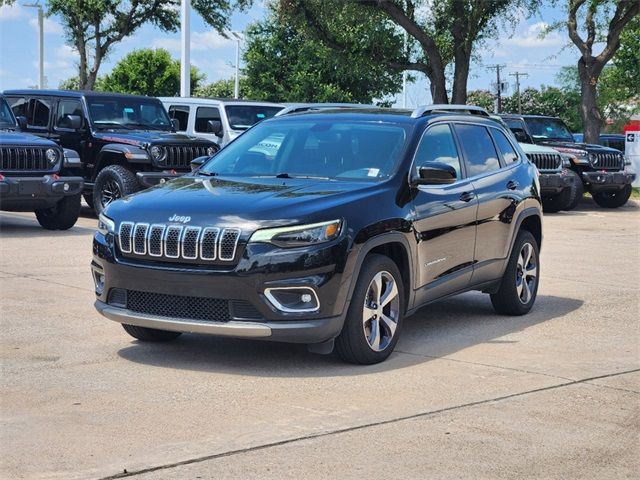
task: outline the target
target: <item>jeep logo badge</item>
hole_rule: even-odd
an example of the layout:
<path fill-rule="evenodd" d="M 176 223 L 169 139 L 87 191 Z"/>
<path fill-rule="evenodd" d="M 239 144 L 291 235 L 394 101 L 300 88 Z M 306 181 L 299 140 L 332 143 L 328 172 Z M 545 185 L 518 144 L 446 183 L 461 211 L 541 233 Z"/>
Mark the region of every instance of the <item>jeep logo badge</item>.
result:
<path fill-rule="evenodd" d="M 169 217 L 169 221 L 173 222 L 177 222 L 185 224 L 189 222 L 190 222 L 191 218 L 190 216 L 179 216 L 176 214 L 172 215 L 174 216 Z"/>

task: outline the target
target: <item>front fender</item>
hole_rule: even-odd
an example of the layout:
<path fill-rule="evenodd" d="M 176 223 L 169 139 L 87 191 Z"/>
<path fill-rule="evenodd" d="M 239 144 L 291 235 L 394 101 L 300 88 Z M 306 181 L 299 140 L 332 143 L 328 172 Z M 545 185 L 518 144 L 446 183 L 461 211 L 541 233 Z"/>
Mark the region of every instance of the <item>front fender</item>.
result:
<path fill-rule="evenodd" d="M 151 163 L 151 159 L 148 153 L 145 149 L 134 145 L 118 144 L 106 144 L 101 150 L 98 155 L 98 163 L 100 164 L 105 156 L 112 154 L 122 155 L 127 162 L 147 164 Z"/>

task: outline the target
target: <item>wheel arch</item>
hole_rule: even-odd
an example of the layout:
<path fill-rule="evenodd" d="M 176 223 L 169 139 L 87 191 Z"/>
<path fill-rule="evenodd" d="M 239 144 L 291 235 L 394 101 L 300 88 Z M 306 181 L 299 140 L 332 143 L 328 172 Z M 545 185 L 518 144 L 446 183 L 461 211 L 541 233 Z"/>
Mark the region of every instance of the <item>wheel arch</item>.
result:
<path fill-rule="evenodd" d="M 135 146 L 119 144 L 106 144 L 100 151 L 97 156 L 96 162 L 92 176 L 94 181 L 101 170 L 108 165 L 121 165 L 130 168 L 132 163 L 137 164 L 147 164 L 151 163 L 147 153 L 144 149 Z"/>

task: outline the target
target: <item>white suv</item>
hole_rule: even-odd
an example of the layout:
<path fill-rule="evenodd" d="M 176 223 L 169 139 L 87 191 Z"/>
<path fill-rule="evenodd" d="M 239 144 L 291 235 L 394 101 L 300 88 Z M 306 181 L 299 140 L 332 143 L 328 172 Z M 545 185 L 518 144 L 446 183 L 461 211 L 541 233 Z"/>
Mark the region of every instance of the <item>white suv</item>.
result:
<path fill-rule="evenodd" d="M 209 139 L 223 147 L 251 126 L 260 121 L 272 117 L 282 109 L 284 105 L 274 103 L 239 100 L 227 100 L 200 98 L 160 97 L 171 118 L 176 120 L 177 131 Z"/>

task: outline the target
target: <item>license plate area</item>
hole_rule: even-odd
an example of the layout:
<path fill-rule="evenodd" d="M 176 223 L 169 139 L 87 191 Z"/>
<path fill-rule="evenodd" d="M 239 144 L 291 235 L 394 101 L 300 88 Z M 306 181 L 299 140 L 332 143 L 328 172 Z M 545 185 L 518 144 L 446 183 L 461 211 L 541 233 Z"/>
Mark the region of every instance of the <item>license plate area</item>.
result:
<path fill-rule="evenodd" d="M 24 195 L 30 195 L 38 193 L 41 191 L 41 181 L 24 181 L 19 183 L 19 194 Z"/>

